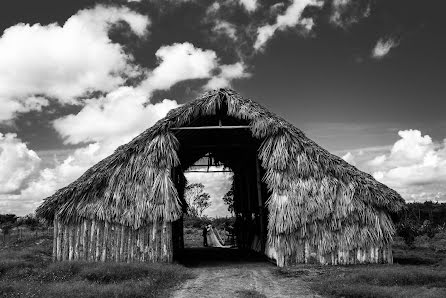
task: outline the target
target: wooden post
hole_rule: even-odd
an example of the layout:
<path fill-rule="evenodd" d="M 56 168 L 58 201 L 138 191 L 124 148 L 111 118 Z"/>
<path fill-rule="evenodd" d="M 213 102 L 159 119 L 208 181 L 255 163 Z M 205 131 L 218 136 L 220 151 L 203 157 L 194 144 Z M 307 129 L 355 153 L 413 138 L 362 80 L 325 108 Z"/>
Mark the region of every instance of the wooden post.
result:
<path fill-rule="evenodd" d="M 144 227 L 140 227 L 138 235 L 138 251 L 139 249 L 138 260 L 140 261 L 144 261 L 144 245 L 143 247 L 144 241 L 144 228 L 146 227 L 142 226 Z"/>
<path fill-rule="evenodd" d="M 117 262 L 121 261 L 122 257 L 121 248 L 122 244 L 121 241 L 123 241 L 122 236 L 121 238 L 122 226 L 118 224 L 117 224 L 114 225 L 113 236 L 114 245 L 113 250 L 115 255 L 114 256 L 115 262 Z"/>
<path fill-rule="evenodd" d="M 120 244 L 119 251 L 119 256 L 118 260 L 123 261 L 124 261 L 124 257 L 125 233 L 125 227 L 126 226 L 122 225 L 121 226 L 120 232 L 121 231 L 120 235 L 118 234 L 117 233 L 117 237 L 120 237 L 119 244 Z"/>
<path fill-rule="evenodd" d="M 170 222 L 163 221 L 162 227 L 161 238 L 161 260 L 164 262 L 171 263 L 172 261 L 172 231 L 172 223 Z"/>
<path fill-rule="evenodd" d="M 305 264 L 309 263 L 310 255 L 310 248 L 308 240 L 305 240 L 304 245 L 305 249 L 304 258 L 304 262 Z"/>
<path fill-rule="evenodd" d="M 127 246 L 128 250 L 127 248 L 127 254 L 126 258 L 127 262 L 130 262 L 130 254 L 132 247 L 132 232 L 133 232 L 131 227 L 129 227 L 128 235 Z"/>
<path fill-rule="evenodd" d="M 83 221 L 82 234 L 82 260 L 87 261 L 88 253 L 88 220 L 84 219 Z"/>
<path fill-rule="evenodd" d="M 154 221 L 152 224 L 152 228 L 149 240 L 149 260 L 152 262 L 156 262 L 156 243 L 157 225 L 157 221 Z"/>
<path fill-rule="evenodd" d="M 103 228 L 103 223 L 102 221 L 98 221 L 97 223 L 96 234 L 95 257 L 95 261 L 99 261 L 100 260 L 101 244 L 100 238 L 101 236 L 101 232 Z"/>
<path fill-rule="evenodd" d="M 108 221 L 105 221 L 103 235 L 103 244 L 102 257 L 101 261 L 104 262 L 106 261 L 107 251 L 108 237 L 109 229 L 109 225 Z"/>
<path fill-rule="evenodd" d="M 75 226 L 75 239 L 74 256 L 74 260 L 79 260 L 80 256 L 79 246 L 80 240 L 81 228 L 81 224 L 79 221 Z"/>
<path fill-rule="evenodd" d="M 71 261 L 73 260 L 74 256 L 74 245 L 73 241 L 74 237 L 74 226 L 70 224 L 68 227 L 68 232 L 69 242 L 68 247 L 69 245 L 69 253 L 68 260 Z"/>
<path fill-rule="evenodd" d="M 53 221 L 53 252 L 52 259 L 54 263 L 57 259 L 57 248 L 58 242 L 57 244 L 58 230 L 58 224 L 57 217 L 56 215 Z"/>
<path fill-rule="evenodd" d="M 58 218 L 57 221 L 57 259 L 58 261 L 62 261 L 62 224 L 60 220 Z"/>
<path fill-rule="evenodd" d="M 91 221 L 90 235 L 89 252 L 89 259 L 90 261 L 94 261 L 95 257 L 94 255 L 95 251 L 94 241 L 95 237 L 96 225 L 96 221 L 94 220 Z"/>
<path fill-rule="evenodd" d="M 68 257 L 68 235 L 69 237 L 68 228 L 68 224 L 65 224 L 64 227 L 63 243 L 62 254 L 62 261 L 66 261 Z"/>
<path fill-rule="evenodd" d="M 265 229 L 264 222 L 265 224 L 264 215 L 264 210 L 262 194 L 261 179 L 260 167 L 260 163 L 258 158 L 256 154 L 256 172 L 257 190 L 258 204 L 259 212 L 260 230 L 261 252 L 264 253 L 266 244 L 265 241 Z"/>

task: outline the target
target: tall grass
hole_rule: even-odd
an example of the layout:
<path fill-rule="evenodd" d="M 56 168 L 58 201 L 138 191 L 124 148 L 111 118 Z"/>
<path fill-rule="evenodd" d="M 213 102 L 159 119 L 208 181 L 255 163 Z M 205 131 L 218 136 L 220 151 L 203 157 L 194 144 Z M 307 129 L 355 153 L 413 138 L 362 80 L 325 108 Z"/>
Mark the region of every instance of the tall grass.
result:
<path fill-rule="evenodd" d="M 37 245 L 28 243 L 23 246 L 19 243 L 9 247 L 0 247 L 0 297 L 167 297 L 172 289 L 193 276 L 186 267 L 178 265 L 139 263 L 103 263 L 65 262 L 51 263 L 51 239 L 47 238 Z"/>

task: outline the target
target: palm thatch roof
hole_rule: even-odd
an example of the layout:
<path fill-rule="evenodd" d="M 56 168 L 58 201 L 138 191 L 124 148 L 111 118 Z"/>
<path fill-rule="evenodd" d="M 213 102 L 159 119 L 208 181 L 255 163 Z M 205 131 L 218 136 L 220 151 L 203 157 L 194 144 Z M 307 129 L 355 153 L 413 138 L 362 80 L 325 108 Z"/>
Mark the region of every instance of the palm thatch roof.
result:
<path fill-rule="evenodd" d="M 398 193 L 336 156 L 330 153 L 305 136 L 303 132 L 250 99 L 244 98 L 232 90 L 222 89 L 208 92 L 198 98 L 170 111 L 167 116 L 88 170 L 78 179 L 46 199 L 37 210 L 37 214 L 50 220 L 56 215 L 64 222 L 77 221 L 82 218 L 105 220 L 136 228 L 155 220 L 176 221 L 182 214 L 182 202 L 171 176 L 171 170 L 180 166 L 179 148 L 180 144 L 174 129 L 195 124 L 203 117 L 215 116 L 223 110 L 227 116 L 249 125 L 250 136 L 259 142 L 258 157 L 265 172 L 263 179 L 271 195 L 268 200 L 269 218 L 268 229 L 273 242 L 276 235 L 292 239 L 306 237 L 326 250 L 334 243 L 341 243 L 345 246 L 350 246 L 352 242 L 390 241 L 394 230 L 389 214 L 398 212 L 404 207 L 404 201 Z"/>

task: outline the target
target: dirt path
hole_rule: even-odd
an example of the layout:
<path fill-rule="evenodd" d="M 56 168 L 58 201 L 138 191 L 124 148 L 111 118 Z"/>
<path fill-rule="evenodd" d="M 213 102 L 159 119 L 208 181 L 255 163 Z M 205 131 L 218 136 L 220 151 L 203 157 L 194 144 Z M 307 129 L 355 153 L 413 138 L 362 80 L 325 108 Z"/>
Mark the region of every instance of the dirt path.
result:
<path fill-rule="evenodd" d="M 308 287 L 305 282 L 297 278 L 283 277 L 275 273 L 276 269 L 274 265 L 263 262 L 258 263 L 238 264 L 226 264 L 222 266 L 215 266 L 196 268 L 193 269 L 197 275 L 197 277 L 188 281 L 180 288 L 174 292 L 173 297 L 177 298 L 198 297 L 297 297 L 318 297 Z"/>

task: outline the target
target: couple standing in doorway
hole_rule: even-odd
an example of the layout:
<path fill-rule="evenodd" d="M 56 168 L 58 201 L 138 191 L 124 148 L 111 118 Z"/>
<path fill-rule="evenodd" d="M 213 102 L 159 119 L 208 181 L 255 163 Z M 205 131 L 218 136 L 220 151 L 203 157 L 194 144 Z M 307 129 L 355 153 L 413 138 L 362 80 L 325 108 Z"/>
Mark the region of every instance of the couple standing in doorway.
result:
<path fill-rule="evenodd" d="M 202 233 L 203 237 L 203 246 L 206 247 L 225 247 L 222 239 L 218 233 L 218 231 L 211 226 L 213 225 L 208 225 L 203 227 Z"/>

